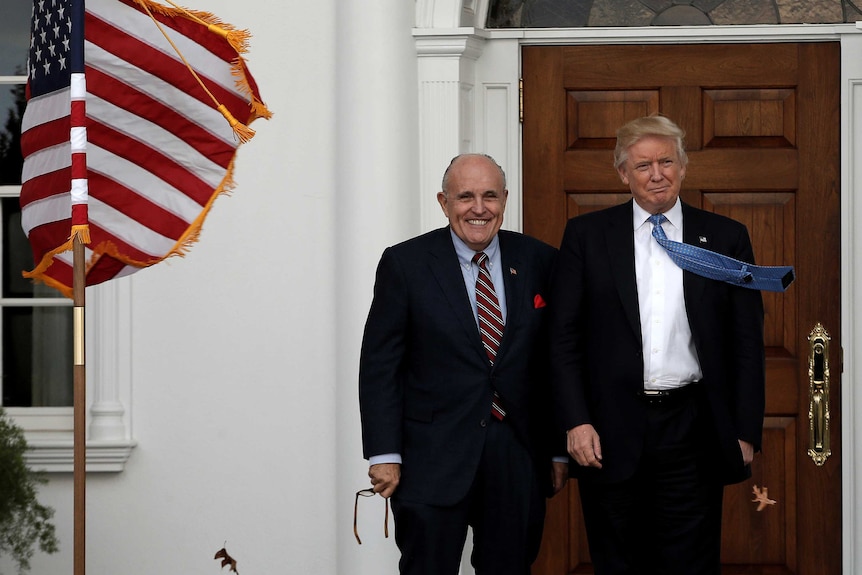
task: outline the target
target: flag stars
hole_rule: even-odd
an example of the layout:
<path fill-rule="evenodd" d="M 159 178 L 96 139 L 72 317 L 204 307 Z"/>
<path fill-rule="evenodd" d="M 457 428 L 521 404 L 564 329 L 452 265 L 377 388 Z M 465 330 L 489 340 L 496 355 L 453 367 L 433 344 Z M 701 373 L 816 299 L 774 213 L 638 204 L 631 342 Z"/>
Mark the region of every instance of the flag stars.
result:
<path fill-rule="evenodd" d="M 43 65 L 45 75 L 49 75 L 50 73 L 50 62 L 46 61 Z"/>
<path fill-rule="evenodd" d="M 58 60 L 60 68 L 58 69 L 62 70 L 66 69 L 66 61 L 65 57 L 61 56 L 60 56 Z"/>
<path fill-rule="evenodd" d="M 50 53 L 51 57 L 55 57 L 56 55 L 56 48 L 55 44 L 51 43 L 47 47 Z"/>
<path fill-rule="evenodd" d="M 55 38 L 59 38 L 60 28 L 61 27 L 57 24 L 55 24 L 53 28 L 54 36 Z"/>

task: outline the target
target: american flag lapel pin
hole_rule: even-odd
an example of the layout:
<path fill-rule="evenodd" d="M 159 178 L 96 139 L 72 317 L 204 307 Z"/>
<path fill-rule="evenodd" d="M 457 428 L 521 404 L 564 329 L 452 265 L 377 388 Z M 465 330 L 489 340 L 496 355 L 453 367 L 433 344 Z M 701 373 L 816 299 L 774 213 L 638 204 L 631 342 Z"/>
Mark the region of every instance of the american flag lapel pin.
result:
<path fill-rule="evenodd" d="M 706 236 L 699 236 L 699 241 L 700 243 L 705 244 L 707 243 L 707 239 Z"/>
<path fill-rule="evenodd" d="M 510 274 L 513 275 L 517 275 L 517 270 L 514 268 L 510 267 L 509 270 Z"/>

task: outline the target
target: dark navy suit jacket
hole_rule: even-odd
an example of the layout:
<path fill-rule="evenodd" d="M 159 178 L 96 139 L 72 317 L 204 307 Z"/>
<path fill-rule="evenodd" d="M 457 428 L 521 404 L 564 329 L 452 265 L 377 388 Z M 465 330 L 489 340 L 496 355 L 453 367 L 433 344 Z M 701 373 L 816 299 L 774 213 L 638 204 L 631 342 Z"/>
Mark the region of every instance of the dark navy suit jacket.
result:
<path fill-rule="evenodd" d="M 553 432 L 547 366 L 547 309 L 544 304 L 556 249 L 527 236 L 502 230 L 498 233 L 507 308 L 506 326 L 494 367 L 490 365 L 479 334 L 448 226 L 385 249 L 378 267 L 373 302 L 367 319 L 361 352 L 359 389 L 364 457 L 399 452 L 403 460 L 398 497 L 422 503 L 451 506 L 467 494 L 477 470 L 489 422 L 493 390 L 497 390 L 507 411 L 506 423 L 514 426 L 518 437 L 530 448 L 549 483 Z M 558 444 L 564 454 L 563 435 L 557 432 Z"/>
<path fill-rule="evenodd" d="M 600 481 L 618 481 L 632 476 L 642 451 L 647 407 L 637 394 L 643 385 L 643 355 L 635 271 L 632 200 L 624 204 L 573 218 L 567 223 L 551 293 L 551 357 L 552 383 L 560 428 L 567 430 L 588 422 L 596 428 L 602 445 L 603 468 L 599 470 L 574 467 L 579 476 Z M 737 439 L 743 439 L 760 448 L 765 404 L 764 380 L 763 307 L 760 292 L 701 277 L 684 270 L 683 285 L 686 310 L 703 376 L 707 420 L 704 431 L 705 444 L 704 457 L 725 484 L 741 481 L 750 475 L 750 469 L 744 466 Z M 751 243 L 745 226 L 734 220 L 682 203 L 684 241 L 748 262 L 754 263 Z"/>

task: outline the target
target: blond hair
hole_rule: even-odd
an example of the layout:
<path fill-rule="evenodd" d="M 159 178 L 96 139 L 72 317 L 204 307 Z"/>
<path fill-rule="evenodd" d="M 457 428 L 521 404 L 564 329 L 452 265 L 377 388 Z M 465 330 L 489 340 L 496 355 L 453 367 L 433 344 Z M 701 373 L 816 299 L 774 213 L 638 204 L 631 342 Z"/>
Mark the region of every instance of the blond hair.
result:
<path fill-rule="evenodd" d="M 617 130 L 617 139 L 614 154 L 614 166 L 617 170 L 628 160 L 628 149 L 642 138 L 650 136 L 666 137 L 674 140 L 679 158 L 683 167 L 687 165 L 688 160 L 684 146 L 684 140 L 685 132 L 680 127 L 667 117 L 659 115 L 653 115 L 634 119 Z"/>

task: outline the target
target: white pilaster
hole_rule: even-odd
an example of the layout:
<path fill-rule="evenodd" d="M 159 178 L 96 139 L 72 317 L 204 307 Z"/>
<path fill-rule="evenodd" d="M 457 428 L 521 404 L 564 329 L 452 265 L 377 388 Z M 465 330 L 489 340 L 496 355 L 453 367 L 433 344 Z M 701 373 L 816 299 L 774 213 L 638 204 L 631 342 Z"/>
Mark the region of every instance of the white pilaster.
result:
<path fill-rule="evenodd" d="M 421 225 L 423 230 L 435 229 L 446 223 L 436 199 L 436 193 L 440 191 L 442 174 L 452 158 L 460 153 L 475 151 L 473 130 L 476 111 L 475 72 L 477 58 L 481 55 L 484 41 L 472 28 L 460 28 L 429 34 L 421 30 L 415 30 L 418 65 L 419 112 L 419 193 Z"/>
<path fill-rule="evenodd" d="M 95 443 L 105 443 L 129 441 L 131 437 L 130 421 L 125 408 L 130 392 L 131 369 L 130 362 L 131 332 L 130 319 L 130 308 L 131 286 L 127 281 L 117 280 L 91 288 L 88 309 L 96 329 L 91 335 L 93 344 L 90 363 L 92 388 L 91 393 L 92 401 L 89 412 L 88 440 Z"/>

